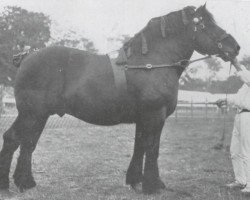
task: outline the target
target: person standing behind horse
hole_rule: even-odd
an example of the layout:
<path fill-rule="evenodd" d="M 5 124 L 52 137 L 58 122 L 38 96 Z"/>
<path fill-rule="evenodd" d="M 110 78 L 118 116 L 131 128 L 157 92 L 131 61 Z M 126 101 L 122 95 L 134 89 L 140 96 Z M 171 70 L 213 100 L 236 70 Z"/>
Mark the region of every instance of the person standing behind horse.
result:
<path fill-rule="evenodd" d="M 245 67 L 245 66 L 240 65 L 241 71 L 236 72 L 236 74 L 244 83 L 237 93 L 235 94 L 228 95 L 227 99 L 219 99 L 216 104 L 220 107 L 228 104 L 233 106 L 237 108 L 237 113 L 235 117 L 234 126 L 232 134 L 231 144 L 230 149 L 231 157 L 235 178 L 233 182 L 226 185 L 229 188 L 240 188 L 241 192 L 250 194 L 250 72 Z"/>

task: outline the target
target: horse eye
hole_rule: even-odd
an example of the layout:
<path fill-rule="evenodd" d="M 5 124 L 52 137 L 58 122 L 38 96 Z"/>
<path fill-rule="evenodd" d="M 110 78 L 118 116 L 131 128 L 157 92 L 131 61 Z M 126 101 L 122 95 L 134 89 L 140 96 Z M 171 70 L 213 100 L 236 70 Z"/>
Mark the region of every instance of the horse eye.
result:
<path fill-rule="evenodd" d="M 195 17 L 194 19 L 193 17 L 193 21 L 195 24 L 199 23 L 200 20 L 199 19 Z"/>
<path fill-rule="evenodd" d="M 219 47 L 221 50 L 222 46 L 222 45 L 219 41 L 218 45 L 218 49 Z"/>
<path fill-rule="evenodd" d="M 204 27 L 206 26 L 202 23 L 200 24 L 202 29 L 206 28 Z"/>

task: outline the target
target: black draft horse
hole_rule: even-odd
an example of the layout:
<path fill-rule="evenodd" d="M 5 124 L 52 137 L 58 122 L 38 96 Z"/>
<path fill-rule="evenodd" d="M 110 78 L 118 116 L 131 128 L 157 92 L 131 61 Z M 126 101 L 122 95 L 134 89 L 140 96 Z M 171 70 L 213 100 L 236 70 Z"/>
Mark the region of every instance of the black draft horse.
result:
<path fill-rule="evenodd" d="M 14 182 L 21 191 L 34 187 L 36 184 L 32 175 L 31 159 L 39 138 L 50 115 L 57 114 L 61 116 L 65 113 L 76 117 L 89 123 L 100 125 L 115 125 L 121 123 L 136 123 L 134 153 L 126 174 L 126 183 L 136 190 L 142 182 L 142 191 L 146 194 L 154 193 L 165 187 L 159 176 L 158 163 L 159 148 L 161 132 L 166 118 L 174 111 L 177 103 L 178 81 L 184 69 L 177 64 L 167 67 L 151 69 L 129 69 L 124 71 L 127 82 L 127 90 L 122 95 L 115 85 L 114 74 L 109 58 L 105 55 L 96 55 L 89 52 L 63 47 L 48 47 L 27 56 L 22 62 L 18 70 L 15 85 L 15 96 L 18 112 L 18 116 L 12 125 L 3 135 L 4 140 L 0 156 L 0 189 L 9 189 L 9 172 L 13 154 L 20 145 L 20 153 L 14 175 Z M 141 32 L 133 37 L 123 48 L 126 55 L 128 67 L 145 65 L 149 63 L 153 65 L 175 63 L 185 59 L 189 60 L 194 51 L 204 54 L 217 55 L 225 61 L 231 61 L 238 55 L 240 47 L 234 38 L 216 24 L 211 13 L 204 6 L 197 8 L 189 6 L 161 17 L 153 18 Z M 144 154 L 145 156 L 145 163 L 143 168 Z"/>

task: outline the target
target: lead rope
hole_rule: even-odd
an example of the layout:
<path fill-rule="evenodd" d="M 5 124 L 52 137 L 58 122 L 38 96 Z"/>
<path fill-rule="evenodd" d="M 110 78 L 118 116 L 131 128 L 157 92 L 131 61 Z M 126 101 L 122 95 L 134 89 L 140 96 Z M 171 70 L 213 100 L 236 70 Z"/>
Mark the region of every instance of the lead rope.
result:
<path fill-rule="evenodd" d="M 224 111 L 223 116 L 223 129 L 222 136 L 219 143 L 215 145 L 215 147 L 213 148 L 218 149 L 223 149 L 224 147 L 224 143 L 226 131 L 226 114 Z M 227 99 L 229 91 L 229 87 L 227 87 L 226 94 L 226 102 L 227 100 Z M 230 65 L 229 71 L 229 75 L 230 77 L 232 66 L 232 62 Z M 225 108 L 227 109 L 227 107 Z M 225 111 L 227 112 L 227 110 Z"/>

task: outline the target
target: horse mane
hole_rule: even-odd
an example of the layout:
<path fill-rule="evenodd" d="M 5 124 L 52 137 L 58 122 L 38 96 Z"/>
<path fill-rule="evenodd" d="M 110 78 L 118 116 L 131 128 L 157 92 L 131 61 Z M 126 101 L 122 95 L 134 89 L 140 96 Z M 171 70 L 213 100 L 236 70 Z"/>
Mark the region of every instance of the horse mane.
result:
<path fill-rule="evenodd" d="M 156 33 L 157 34 L 161 37 L 167 38 L 170 37 L 175 36 L 181 32 L 181 30 L 185 28 L 185 26 L 183 23 L 182 18 L 182 14 L 181 10 L 178 11 L 171 12 L 168 14 L 163 16 L 152 18 L 142 30 L 137 33 L 129 40 L 125 43 L 123 45 L 119 52 L 119 54 L 116 62 L 118 65 L 127 63 L 127 58 L 128 58 L 133 54 L 134 54 L 136 50 L 141 49 L 141 53 L 143 54 L 147 54 L 148 50 L 148 43 L 146 43 L 154 38 Z M 145 36 L 146 34 L 147 32 L 147 37 Z"/>
<path fill-rule="evenodd" d="M 134 37 L 133 37 L 123 45 L 123 48 L 127 49 L 126 48 L 133 45 L 133 43 L 137 43 L 136 40 L 137 39 L 146 31 L 151 32 L 155 31 L 154 28 L 158 29 L 159 30 L 164 28 L 166 37 L 170 37 L 179 33 L 184 27 L 184 25 L 181 20 L 181 11 L 175 11 L 166 15 L 159 17 L 152 18 L 143 29 L 134 35 Z M 158 27 L 155 26 L 159 25 L 158 26 Z"/>

